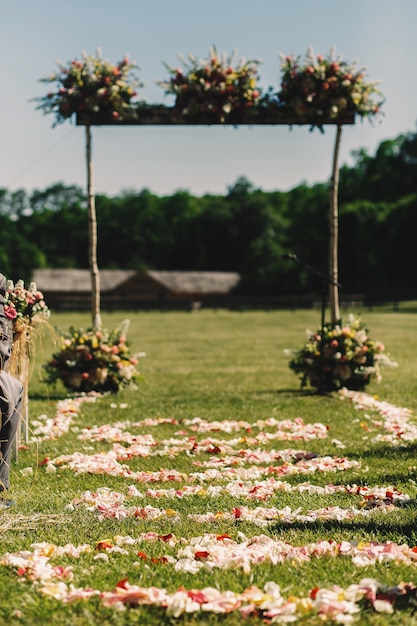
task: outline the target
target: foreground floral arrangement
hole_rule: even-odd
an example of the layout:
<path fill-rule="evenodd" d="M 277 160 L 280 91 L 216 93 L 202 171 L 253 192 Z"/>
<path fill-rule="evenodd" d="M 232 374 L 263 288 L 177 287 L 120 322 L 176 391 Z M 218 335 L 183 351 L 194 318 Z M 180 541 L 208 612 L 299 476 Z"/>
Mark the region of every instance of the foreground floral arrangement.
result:
<path fill-rule="evenodd" d="M 320 127 L 320 119 L 336 119 L 347 113 L 354 113 L 363 118 L 370 118 L 379 114 L 383 103 L 383 97 L 377 86 L 378 82 L 370 82 L 365 80 L 365 68 L 359 68 L 356 62 L 350 63 L 335 55 L 333 48 L 326 58 L 320 54 L 315 55 L 311 47 L 304 59 L 291 55 L 280 55 L 282 60 L 281 67 L 283 72 L 281 90 L 277 94 L 280 106 L 286 111 L 301 117 Z"/>
<path fill-rule="evenodd" d="M 104 115 L 114 119 L 123 119 L 125 114 L 129 111 L 132 99 L 136 96 L 136 89 L 140 84 L 135 74 L 137 65 L 126 56 L 119 63 L 114 64 L 102 58 L 101 51 L 97 49 L 97 57 L 83 52 L 80 60 L 76 58 L 65 65 L 58 61 L 58 71 L 41 80 L 41 82 L 53 84 L 55 88 L 42 97 L 33 99 L 39 103 L 37 108 L 46 113 L 54 113 L 56 117 L 56 124 L 61 123 L 70 118 L 76 113 L 88 116 Z"/>
<path fill-rule="evenodd" d="M 361 320 L 353 315 L 349 315 L 347 324 L 340 323 L 335 325 L 328 323 L 314 333 L 307 331 L 308 340 L 301 350 L 296 351 L 288 366 L 297 374 L 301 374 L 301 384 L 303 388 L 308 384 L 322 393 L 334 391 L 344 388 L 360 391 L 364 389 L 374 377 L 378 383 L 381 379 L 381 366 L 397 366 L 385 352 L 384 344 L 369 337 L 369 331 Z"/>
<path fill-rule="evenodd" d="M 259 101 L 260 92 L 256 85 L 258 78 L 257 72 L 260 61 L 242 59 L 234 66 L 234 53 L 228 58 L 225 53 L 219 55 L 215 47 L 210 47 L 208 59 L 197 60 L 195 56 L 190 54 L 187 60 L 180 56 L 185 68 L 175 68 L 165 65 L 171 75 L 171 79 L 158 83 L 165 88 L 165 94 L 172 94 L 176 96 L 175 107 L 189 119 L 226 122 L 233 113 L 244 114 Z"/>
<path fill-rule="evenodd" d="M 29 364 L 30 352 L 33 339 L 33 331 L 38 328 L 40 324 L 45 324 L 50 316 L 50 311 L 45 301 L 43 293 L 38 290 L 35 282 L 31 282 L 27 289 L 23 280 L 19 279 L 15 284 L 9 279 L 5 296 L 4 311 L 13 335 L 13 347 L 8 369 L 10 374 L 19 378 L 27 390 L 29 379 Z"/>
<path fill-rule="evenodd" d="M 35 325 L 39 320 L 50 318 L 50 311 L 44 299 L 43 293 L 37 289 L 36 283 L 31 282 L 28 289 L 25 288 L 24 281 L 20 279 L 15 284 L 9 279 L 5 296 L 4 312 L 7 318 L 12 321 L 14 326 L 19 327 L 19 324 L 30 324 Z"/>
<path fill-rule="evenodd" d="M 44 366 L 47 374 L 46 382 L 53 385 L 60 379 L 66 388 L 75 392 L 117 392 L 121 387 L 135 386 L 140 379 L 140 375 L 136 368 L 139 358 L 143 353 L 131 355 L 127 344 L 126 335 L 130 320 L 125 320 L 121 325 L 112 331 L 88 329 L 84 330 L 71 327 L 67 333 L 61 336 L 60 350 L 52 355 L 52 359 Z"/>

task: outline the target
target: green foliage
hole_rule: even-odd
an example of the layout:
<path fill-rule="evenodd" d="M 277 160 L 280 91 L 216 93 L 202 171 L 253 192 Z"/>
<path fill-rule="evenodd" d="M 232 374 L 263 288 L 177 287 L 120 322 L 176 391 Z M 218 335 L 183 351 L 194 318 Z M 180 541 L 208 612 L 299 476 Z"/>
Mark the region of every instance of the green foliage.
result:
<path fill-rule="evenodd" d="M 212 271 L 237 271 L 241 276 L 240 293 L 248 295 L 306 295 L 317 298 L 322 291 L 322 282 L 304 269 L 283 259 L 283 254 L 290 251 L 312 267 L 325 273 L 328 262 L 328 219 L 329 191 L 326 183 L 302 184 L 286 192 L 265 192 L 251 184 L 245 177 L 239 177 L 224 194 L 195 197 L 185 190 L 180 190 L 169 196 L 158 196 L 145 189 L 141 191 L 127 190 L 114 197 L 98 194 L 96 201 L 98 220 L 98 261 L 101 269 L 142 269 Z M 357 294 L 362 301 L 415 298 L 417 294 L 416 259 L 417 252 L 413 237 L 417 227 L 417 186 L 415 172 L 417 157 L 417 133 L 409 133 L 393 140 L 383 142 L 372 157 L 362 150 L 355 154 L 355 165 L 341 168 L 339 224 L 339 255 L 341 298 L 346 294 Z M 33 267 L 88 268 L 88 234 L 85 195 L 79 187 L 57 183 L 45 189 L 32 192 L 0 190 L 0 223 L 2 235 L 1 258 L 3 271 L 14 280 L 21 278 L 30 282 Z"/>
<path fill-rule="evenodd" d="M 342 201 L 347 202 L 367 200 L 377 203 L 382 201 L 391 203 L 395 203 L 401 198 L 417 193 L 417 183 L 415 173 L 415 169 L 417 161 L 417 133 L 408 132 L 393 139 L 383 141 L 378 147 L 374 155 L 368 154 L 366 150 L 362 149 L 352 152 L 356 163 L 352 166 L 343 165 L 340 170 L 340 196 Z"/>
<path fill-rule="evenodd" d="M 78 451 L 89 455 L 111 449 L 111 444 L 101 441 L 82 442 L 79 437 L 81 429 L 128 420 L 139 422 L 150 417 L 220 420 L 294 419 L 301 416 L 306 423 L 322 422 L 330 428 L 327 439 L 304 442 L 270 442 L 264 449 L 288 448 L 307 449 L 318 454 L 342 455 L 363 462 L 360 468 L 337 474 L 315 474 L 308 479 L 315 484 L 393 485 L 413 498 L 417 496 L 414 442 L 402 442 L 400 446 L 371 442 L 380 429 L 348 402 L 341 402 L 335 395 L 321 396 L 299 390 L 293 372 L 289 371 L 284 349 L 296 345 L 305 328 L 314 324 L 317 313 L 309 311 L 240 313 L 203 311 L 196 313 L 145 313 L 132 316 L 129 336 L 133 350 L 144 349 L 147 353 L 142 369 L 146 382 L 135 392 L 125 388 L 116 398 L 110 395 L 93 404 L 85 403 L 69 432 L 61 438 L 39 441 L 20 451 L 18 463 L 13 464 L 11 495 L 17 502 L 14 512 L 1 512 L 2 553 L 30 550 L 32 544 L 46 542 L 93 546 L 92 552 L 77 559 L 58 557 L 51 563 L 73 567 L 73 585 L 112 590 L 123 577 L 133 584 L 166 588 L 170 593 L 181 586 L 196 589 L 208 586 L 239 591 L 253 584 L 261 586 L 271 579 L 281 586 L 282 594 L 300 597 L 316 587 L 346 586 L 363 578 L 375 578 L 392 587 L 403 581 L 415 581 L 415 565 L 397 565 L 389 560 L 360 568 L 347 558 L 312 559 L 303 563 L 255 563 L 248 573 L 236 566 L 228 570 L 201 570 L 196 574 L 177 572 L 173 565 L 157 562 L 164 554 L 175 555 L 177 550 L 160 541 L 127 547 L 130 554 L 106 553 L 94 547 L 98 542 L 150 532 L 189 539 L 205 533 L 228 534 L 234 539 L 263 534 L 298 546 L 323 540 L 366 542 L 392 541 L 416 546 L 415 505 L 375 514 L 371 519 L 292 524 L 281 522 L 263 528 L 241 521 L 197 525 L 186 519 L 187 513 L 215 511 L 243 504 L 238 498 L 158 499 L 156 506 L 176 508 L 182 520 L 175 524 L 169 519 L 152 521 L 138 518 L 99 520 L 93 512 L 79 508 L 71 513 L 65 509 L 81 492 L 106 487 L 124 493 L 132 481 L 120 477 L 96 474 L 78 474 L 63 468 L 49 474 L 40 460 Z M 0 606 L 0 617 L 12 626 L 50 623 L 59 626 L 101 623 L 109 626 L 146 625 L 169 622 L 165 612 L 151 607 L 129 607 L 124 611 L 103 607 L 97 599 L 66 604 L 40 594 L 38 586 L 25 581 L 13 569 L 0 564 L 0 587 L 8 590 Z M 379 399 L 417 411 L 415 317 L 406 313 L 369 312 L 366 317 L 376 336 L 382 337 L 398 359 L 400 368 L 388 372 L 379 385 L 370 382 L 369 393 L 378 393 Z M 307 493 L 297 494 L 281 491 L 263 505 L 308 509 L 331 505 L 357 506 L 361 499 L 353 494 L 327 497 Z M 32 424 L 40 414 L 54 415 L 56 403 L 67 395 L 65 388 L 59 386 L 53 396 L 37 376 L 45 355 L 38 351 L 30 387 L 30 413 Z M 154 456 L 127 462 L 131 468 L 154 471 L 163 466 L 190 473 L 195 457 L 181 453 L 172 458 Z M 393 615 L 362 611 L 357 622 L 375 626 L 415 626 L 417 621 L 409 609 L 400 610 Z M 233 626 L 242 620 L 236 614 L 187 616 L 174 623 Z M 59 327 L 85 327 L 90 316 L 70 313 L 54 316 Z M 178 425 L 166 424 L 151 431 L 157 439 L 177 437 Z M 103 314 L 103 324 L 113 328 L 123 318 L 114 314 Z M 44 353 L 52 352 L 50 337 L 44 336 Z M 292 486 L 305 481 L 306 477 L 287 477 Z M 140 505 L 155 505 L 155 500 L 146 495 Z M 333 446 L 336 439 L 347 445 L 342 452 Z M 248 625 L 261 625 L 260 618 L 247 618 Z M 152 488 L 168 488 L 172 483 L 155 483 Z M 307 618 L 304 623 L 322 623 L 322 619 Z M 19 471 L 32 466 L 33 477 Z M 149 430 L 142 424 L 136 432 L 144 434 Z M 138 550 L 147 554 L 147 561 L 138 557 Z M 221 435 L 234 440 L 237 433 Z"/>

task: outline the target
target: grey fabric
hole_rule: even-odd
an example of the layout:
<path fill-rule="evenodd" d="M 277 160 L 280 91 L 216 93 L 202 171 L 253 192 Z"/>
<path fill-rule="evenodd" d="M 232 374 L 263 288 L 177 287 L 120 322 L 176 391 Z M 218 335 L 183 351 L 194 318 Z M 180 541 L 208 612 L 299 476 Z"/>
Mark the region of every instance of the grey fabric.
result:
<path fill-rule="evenodd" d="M 15 378 L 11 376 L 4 371 L 0 371 L 0 409 L 1 415 L 0 438 L 0 492 L 9 489 L 10 483 L 9 479 L 11 454 L 13 443 L 20 420 L 22 412 L 23 390 L 23 385 Z"/>
<path fill-rule="evenodd" d="M 8 322 L 4 312 L 4 296 L 6 291 L 7 283 L 6 278 L 0 273 L 0 412 L 1 416 L 0 431 L 0 492 L 9 488 L 10 461 L 13 442 L 19 424 L 22 411 L 23 393 L 23 385 L 15 378 L 9 375 L 4 368 L 11 354 L 12 342 L 9 333 Z"/>
<path fill-rule="evenodd" d="M 4 297 L 7 286 L 7 281 L 3 274 L 0 274 L 0 370 L 4 369 L 7 362 L 11 354 L 12 346 L 12 341 L 10 335 L 9 326 L 8 321 L 4 313 Z"/>

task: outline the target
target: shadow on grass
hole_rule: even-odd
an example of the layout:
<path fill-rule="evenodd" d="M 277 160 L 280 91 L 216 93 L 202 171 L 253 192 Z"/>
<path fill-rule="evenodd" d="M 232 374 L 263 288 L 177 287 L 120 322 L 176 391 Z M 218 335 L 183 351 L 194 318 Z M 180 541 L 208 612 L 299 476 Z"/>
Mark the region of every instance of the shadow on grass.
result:
<path fill-rule="evenodd" d="M 383 445 L 378 445 L 359 451 L 353 450 L 347 453 L 349 457 L 358 458 L 374 458 L 399 459 L 402 461 L 415 459 L 417 454 L 417 441 L 409 444 L 405 443 L 397 446 Z"/>
<path fill-rule="evenodd" d="M 277 394 L 282 395 L 286 395 L 296 397 L 312 396 L 317 395 L 314 391 L 297 389 L 279 389 L 273 388 L 275 389 L 263 389 L 251 390 L 246 393 L 253 396 L 260 395 L 266 395 L 264 394 L 275 395 Z"/>
<path fill-rule="evenodd" d="M 318 394 L 315 390 L 305 389 L 290 389 L 285 388 L 281 389 L 274 390 L 274 393 L 280 394 L 284 395 L 285 394 L 296 396 L 321 397 L 332 397 L 331 394 Z"/>
<path fill-rule="evenodd" d="M 29 394 L 29 400 L 48 401 L 57 401 L 64 400 L 72 395 L 64 392 L 54 392 L 48 393 L 34 392 Z"/>
<path fill-rule="evenodd" d="M 411 538 L 416 539 L 417 535 L 417 529 L 415 517 L 402 522 L 397 520 L 382 520 L 379 516 L 378 518 L 349 521 L 344 522 L 336 520 L 322 520 L 307 523 L 301 522 L 286 523 L 278 521 L 268 526 L 271 531 L 277 533 L 284 534 L 290 530 L 295 530 L 307 532 L 314 531 L 329 534 L 336 531 L 346 531 L 354 533 L 360 531 L 367 533 L 372 538 L 377 531 L 379 539 L 384 536 L 392 540 L 393 535 L 399 535 Z"/>
<path fill-rule="evenodd" d="M 285 394 L 296 396 L 315 397 L 319 399 L 328 399 L 334 401 L 340 402 L 339 397 L 333 392 L 325 392 L 319 393 L 317 390 L 309 388 L 302 388 L 292 389 L 284 388 L 282 389 L 276 389 L 275 393 L 284 395 Z"/>

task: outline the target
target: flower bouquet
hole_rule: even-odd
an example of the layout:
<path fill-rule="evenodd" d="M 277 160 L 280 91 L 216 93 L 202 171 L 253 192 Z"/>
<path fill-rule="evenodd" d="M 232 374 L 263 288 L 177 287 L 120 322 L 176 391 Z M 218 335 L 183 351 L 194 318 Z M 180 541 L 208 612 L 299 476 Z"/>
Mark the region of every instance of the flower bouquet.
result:
<path fill-rule="evenodd" d="M 344 114 L 356 114 L 362 117 L 373 117 L 379 113 L 383 100 L 381 92 L 376 88 L 377 82 L 366 82 L 365 77 L 365 68 L 358 68 L 356 62 L 349 63 L 336 56 L 333 48 L 327 57 L 317 54 L 310 48 L 304 59 L 290 55 L 280 55 L 282 60 L 281 67 L 283 73 L 282 77 L 281 88 L 277 95 L 279 104 L 282 110 L 305 119 L 321 129 L 320 120 L 342 118 Z"/>
<path fill-rule="evenodd" d="M 260 92 L 256 85 L 258 78 L 257 72 L 260 61 L 242 59 L 234 66 L 234 53 L 228 57 L 224 53 L 220 56 L 215 47 L 210 47 L 209 52 L 209 58 L 198 61 L 195 56 L 190 54 L 187 61 L 181 54 L 179 57 L 185 68 L 174 68 L 164 64 L 171 76 L 168 81 L 159 81 L 160 85 L 165 88 L 165 94 L 172 94 L 176 96 L 175 108 L 190 120 L 222 123 L 237 120 L 248 115 L 252 107 L 258 103 L 260 96 Z"/>
<path fill-rule="evenodd" d="M 385 347 L 383 343 L 370 339 L 367 329 L 361 320 L 353 315 L 349 315 L 347 324 L 326 324 L 314 333 L 307 331 L 308 337 L 307 342 L 301 350 L 295 352 L 293 357 L 289 363 L 289 367 L 296 373 L 301 375 L 301 387 L 308 385 L 317 388 L 319 394 L 334 391 L 344 387 L 349 389 L 361 391 L 367 386 L 373 377 L 378 383 L 381 379 L 380 367 L 384 365 L 391 366 L 398 366 L 385 352 Z"/>
<path fill-rule="evenodd" d="M 42 319 L 48 319 L 50 316 L 50 311 L 44 299 L 43 293 L 37 289 L 36 283 L 31 282 L 28 289 L 25 288 L 23 280 L 18 280 L 15 285 L 10 279 L 7 284 L 4 307 L 5 315 L 13 324 L 17 330 L 22 323 L 34 325 Z"/>
<path fill-rule="evenodd" d="M 40 324 L 46 322 L 50 316 L 50 311 L 44 299 L 43 293 L 37 289 L 36 283 L 32 282 L 27 290 L 23 280 L 19 280 L 14 284 L 10 279 L 7 284 L 7 289 L 5 295 L 4 311 L 9 323 L 13 336 L 13 347 L 11 357 L 8 366 L 8 370 L 11 375 L 16 376 L 21 379 L 23 383 L 28 383 L 28 369 L 29 352 L 32 330 Z"/>
<path fill-rule="evenodd" d="M 125 320 L 121 325 L 112 331 L 88 329 L 86 330 L 70 327 L 69 331 L 61 336 L 59 351 L 54 354 L 51 359 L 44 367 L 47 373 L 46 383 L 54 384 L 60 379 L 66 388 L 77 393 L 94 391 L 101 392 L 117 392 L 120 388 L 130 386 L 135 387 L 140 378 L 140 374 L 136 369 L 138 359 L 143 353 L 131 355 L 127 343 L 126 336 L 129 320 Z"/>
<path fill-rule="evenodd" d="M 56 124 L 63 122 L 75 114 L 81 114 L 88 117 L 95 117 L 99 116 L 121 120 L 130 110 L 131 101 L 136 95 L 136 88 L 141 86 L 134 73 L 137 66 L 126 56 L 118 64 L 113 64 L 101 57 L 101 51 L 97 49 L 97 56 L 93 56 L 83 52 L 81 60 L 74 59 L 66 66 L 58 62 L 59 70 L 47 77 L 39 80 L 46 83 L 55 83 L 56 88 L 42 97 L 33 99 L 39 102 L 38 108 L 47 113 L 56 113 Z"/>

